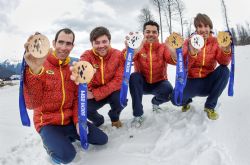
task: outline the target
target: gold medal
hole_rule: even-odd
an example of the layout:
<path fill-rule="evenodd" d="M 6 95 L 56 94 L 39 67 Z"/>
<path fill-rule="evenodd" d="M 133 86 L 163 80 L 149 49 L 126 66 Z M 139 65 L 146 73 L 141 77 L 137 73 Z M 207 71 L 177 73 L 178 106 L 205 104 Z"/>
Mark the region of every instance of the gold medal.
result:
<path fill-rule="evenodd" d="M 29 42 L 28 49 L 27 51 L 33 55 L 34 57 L 38 58 L 42 58 L 48 54 L 50 47 L 50 43 L 47 37 L 41 34 L 36 34 L 38 35 L 34 35 Z"/>
<path fill-rule="evenodd" d="M 176 49 L 182 47 L 183 43 L 183 39 L 179 34 L 174 32 L 175 33 L 173 33 L 168 37 L 168 41 L 171 47 L 172 47 Z"/>
<path fill-rule="evenodd" d="M 218 34 L 217 38 L 218 44 L 222 47 L 226 47 L 230 45 L 231 41 L 231 37 L 229 33 L 228 32 L 224 32 L 220 31 Z"/>
<path fill-rule="evenodd" d="M 80 83 L 89 83 L 91 80 L 95 72 L 93 67 L 89 62 L 85 61 L 81 61 L 77 62 L 74 66 L 74 71 L 78 76 L 77 75 L 77 79 L 76 81 Z"/>

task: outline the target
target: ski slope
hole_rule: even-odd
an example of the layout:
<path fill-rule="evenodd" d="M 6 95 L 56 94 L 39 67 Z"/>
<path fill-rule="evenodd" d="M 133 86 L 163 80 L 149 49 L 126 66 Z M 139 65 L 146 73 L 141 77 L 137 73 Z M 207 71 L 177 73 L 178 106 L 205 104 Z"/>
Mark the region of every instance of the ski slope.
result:
<path fill-rule="evenodd" d="M 225 90 L 218 102 L 217 109 L 220 116 L 218 120 L 214 121 L 209 120 L 203 110 L 205 98 L 195 98 L 191 106 L 191 110 L 185 113 L 181 112 L 180 107 L 176 107 L 169 103 L 162 104 L 164 111 L 160 113 L 153 113 L 151 106 L 151 95 L 144 96 L 143 99 L 144 110 L 146 119 L 142 127 L 137 129 L 129 127 L 132 119 L 131 98 L 129 97 L 128 105 L 123 111 L 120 118 L 124 125 L 121 129 L 112 128 L 110 120 L 107 114 L 109 109 L 108 105 L 99 110 L 99 113 L 103 114 L 105 118 L 105 124 L 99 128 L 104 130 L 109 136 L 109 142 L 103 146 L 96 146 L 90 145 L 88 151 L 81 150 L 80 142 L 74 143 L 77 152 L 77 156 L 71 165 L 98 165 L 102 164 L 115 165 L 218 165 L 246 165 L 250 164 L 250 157 L 248 156 L 250 152 L 250 122 L 249 118 L 250 96 L 250 79 L 247 73 L 249 69 L 250 58 L 248 54 L 250 46 L 244 46 L 240 47 L 236 47 L 236 58 L 235 93 L 234 97 L 227 97 L 227 90 Z M 18 101 L 18 85 L 0 88 L 0 134 L 0 165 L 50 165 L 49 159 L 43 145 L 40 137 L 33 127 L 29 128 L 21 126 L 21 122 L 19 118 Z M 174 79 L 175 67 L 170 67 L 169 72 L 170 81 L 174 85 Z M 29 114 L 32 120 L 32 110 Z"/>

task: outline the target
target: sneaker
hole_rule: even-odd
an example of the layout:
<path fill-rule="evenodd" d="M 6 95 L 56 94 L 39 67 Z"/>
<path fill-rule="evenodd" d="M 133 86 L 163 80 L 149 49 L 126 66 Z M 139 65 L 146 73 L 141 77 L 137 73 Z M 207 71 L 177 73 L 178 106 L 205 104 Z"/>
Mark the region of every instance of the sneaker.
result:
<path fill-rule="evenodd" d="M 133 121 L 131 123 L 131 127 L 133 127 L 137 128 L 141 127 L 142 124 L 144 120 L 144 117 L 142 116 L 138 116 L 140 117 L 134 117 Z"/>
<path fill-rule="evenodd" d="M 190 105 L 188 103 L 187 105 L 183 105 L 182 108 L 182 112 L 186 112 L 190 110 Z"/>
<path fill-rule="evenodd" d="M 154 112 L 159 113 L 164 110 L 158 105 L 154 104 L 152 104 L 153 113 Z"/>
<path fill-rule="evenodd" d="M 112 122 L 112 128 L 113 126 L 117 128 L 123 127 L 122 126 L 122 124 L 120 120 L 119 120 L 115 122 Z"/>
<path fill-rule="evenodd" d="M 219 115 L 214 111 L 214 109 L 205 108 L 204 111 L 206 112 L 209 119 L 214 120 L 218 119 Z"/>

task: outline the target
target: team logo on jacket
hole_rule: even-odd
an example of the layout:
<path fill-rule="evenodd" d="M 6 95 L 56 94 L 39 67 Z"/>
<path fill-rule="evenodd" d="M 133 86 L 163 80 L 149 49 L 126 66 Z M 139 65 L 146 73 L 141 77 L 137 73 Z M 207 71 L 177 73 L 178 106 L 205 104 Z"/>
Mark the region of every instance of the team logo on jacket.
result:
<path fill-rule="evenodd" d="M 54 75 L 54 71 L 52 70 L 47 70 L 46 73 L 52 75 Z"/>
<path fill-rule="evenodd" d="M 99 65 L 97 64 L 93 64 L 93 68 L 98 69 L 99 67 Z"/>
<path fill-rule="evenodd" d="M 140 55 L 144 58 L 148 57 L 147 56 L 147 54 L 143 53 Z"/>

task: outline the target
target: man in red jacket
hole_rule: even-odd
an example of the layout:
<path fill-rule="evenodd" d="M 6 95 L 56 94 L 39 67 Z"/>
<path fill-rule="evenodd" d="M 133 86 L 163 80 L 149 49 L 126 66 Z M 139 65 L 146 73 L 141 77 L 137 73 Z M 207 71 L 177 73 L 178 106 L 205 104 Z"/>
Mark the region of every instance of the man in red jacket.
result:
<path fill-rule="evenodd" d="M 36 130 L 40 135 L 42 139 L 44 147 L 53 161 L 59 164 L 62 163 L 66 164 L 72 161 L 77 153 L 74 147 L 71 143 L 76 140 L 79 140 L 78 113 L 78 104 L 77 87 L 73 81 L 70 78 L 71 73 L 69 69 L 69 64 L 70 60 L 69 55 L 74 46 L 75 35 L 70 29 L 66 28 L 58 31 L 53 42 L 54 51 L 50 51 L 46 57 L 40 58 L 36 58 L 30 53 L 25 53 L 25 60 L 27 64 L 24 82 L 24 94 L 27 107 L 34 110 L 34 117 L 33 117 Z M 98 128 L 89 122 L 88 127 L 89 131 L 88 136 L 88 142 L 91 144 L 102 145 L 107 143 L 108 139 L 107 135 Z M 25 45 L 26 49 L 29 47 L 31 36 Z"/>
<path fill-rule="evenodd" d="M 204 39 L 205 43 L 204 47 L 199 50 L 195 49 L 191 44 L 189 39 L 186 40 L 183 47 L 183 53 L 184 59 L 188 64 L 188 77 L 187 81 L 186 86 L 183 93 L 183 104 L 182 111 L 184 112 L 190 109 L 190 103 L 192 102 L 192 98 L 196 96 L 207 97 L 204 108 L 204 110 L 207 114 L 208 118 L 212 120 L 215 120 L 219 117 L 215 110 L 216 105 L 219 97 L 225 88 L 227 84 L 229 76 L 229 70 L 227 66 L 230 62 L 231 58 L 231 50 L 230 45 L 226 47 L 221 47 L 219 46 L 216 38 L 212 34 L 213 25 L 211 20 L 206 14 L 202 14 L 198 13 L 194 20 L 194 25 L 196 29 L 196 33 L 201 35 Z M 220 65 L 216 68 L 217 63 Z"/>
<path fill-rule="evenodd" d="M 108 29 L 101 26 L 102 27 L 97 27 L 92 30 L 90 34 L 90 41 L 93 48 L 90 50 L 86 50 L 82 55 L 80 60 L 87 61 L 92 64 L 96 71 L 91 81 L 88 85 L 88 102 L 87 106 L 88 112 L 88 119 L 94 123 L 94 125 L 99 126 L 104 123 L 104 117 L 96 111 L 108 103 L 112 109 L 108 113 L 112 123 L 112 126 L 115 126 L 117 129 L 123 125 L 119 119 L 120 113 L 123 108 L 120 104 L 119 95 L 120 97 L 120 90 L 122 81 L 122 77 L 124 65 L 124 57 L 119 50 L 115 49 L 111 47 L 111 35 Z M 72 79 L 74 80 L 77 78 L 72 75 Z"/>
<path fill-rule="evenodd" d="M 167 41 L 163 44 L 159 43 L 158 39 L 159 35 L 159 25 L 153 21 L 149 21 L 144 24 L 143 29 L 144 39 L 140 47 L 135 51 L 134 60 L 134 68 L 135 72 L 131 74 L 129 82 L 129 86 L 130 92 L 132 99 L 132 104 L 134 119 L 132 122 L 132 127 L 140 127 L 144 119 L 143 116 L 143 111 L 142 98 L 143 94 L 153 94 L 154 96 L 152 99 L 153 111 L 159 111 L 162 109 L 158 106 L 161 104 L 167 102 L 171 99 L 171 95 L 173 88 L 171 84 L 168 80 L 167 73 L 167 64 L 176 65 L 176 53 L 174 48 L 169 47 Z"/>

